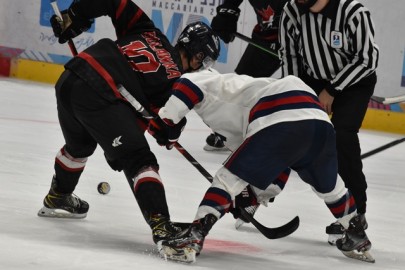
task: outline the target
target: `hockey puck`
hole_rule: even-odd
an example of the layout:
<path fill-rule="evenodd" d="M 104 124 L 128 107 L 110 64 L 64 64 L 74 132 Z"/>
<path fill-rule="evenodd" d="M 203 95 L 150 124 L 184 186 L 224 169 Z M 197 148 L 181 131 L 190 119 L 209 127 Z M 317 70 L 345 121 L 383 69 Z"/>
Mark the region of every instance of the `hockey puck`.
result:
<path fill-rule="evenodd" d="M 100 182 L 97 187 L 98 192 L 101 194 L 105 195 L 109 193 L 110 191 L 110 187 L 109 183 L 105 182 Z"/>

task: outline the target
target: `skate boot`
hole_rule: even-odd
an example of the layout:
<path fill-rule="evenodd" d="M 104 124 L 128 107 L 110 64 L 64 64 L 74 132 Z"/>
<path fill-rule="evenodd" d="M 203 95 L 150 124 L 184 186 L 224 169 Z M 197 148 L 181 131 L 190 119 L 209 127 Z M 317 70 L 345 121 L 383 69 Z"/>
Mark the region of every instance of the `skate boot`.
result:
<path fill-rule="evenodd" d="M 55 191 L 56 183 L 54 175 L 52 182 L 50 190 L 44 199 L 43 204 L 44 206 L 38 211 L 38 216 L 43 217 L 65 218 L 69 218 L 78 219 L 85 218 L 89 209 L 89 204 L 72 193 L 60 193 Z"/>
<path fill-rule="evenodd" d="M 209 135 L 206 140 L 206 145 L 202 148 L 206 151 L 228 151 L 230 150 L 226 147 L 225 146 L 222 138 L 218 135 L 214 133 L 213 133 Z"/>
<path fill-rule="evenodd" d="M 366 219 L 365 214 L 358 214 L 360 220 L 364 230 L 366 230 L 368 228 L 368 224 Z"/>
<path fill-rule="evenodd" d="M 328 234 L 328 243 L 331 245 L 336 245 L 336 242 L 337 240 L 342 238 L 345 230 L 344 227 L 337 221 L 326 227 L 326 234 Z M 365 231 L 368 227 L 368 224 L 365 217 L 365 214 L 358 214 L 359 217 Z"/>
<path fill-rule="evenodd" d="M 185 230 L 186 230 L 190 227 L 191 223 L 175 223 L 171 222 L 169 218 L 160 214 L 158 214 L 150 217 L 149 222 L 148 222 L 152 230 L 152 234 L 153 240 L 155 244 L 162 240 L 170 239 L 177 236 Z"/>
<path fill-rule="evenodd" d="M 186 232 L 179 236 L 172 239 L 160 241 L 158 244 L 158 248 L 160 253 L 166 260 L 170 260 L 190 263 L 195 262 L 196 258 L 200 253 L 203 247 L 204 241 L 206 236 L 213 225 L 217 220 L 215 216 L 211 214 L 207 214 L 204 218 L 194 222 L 191 226 Z"/>
<path fill-rule="evenodd" d="M 355 215 L 349 222 L 349 227 L 344 233 L 342 238 L 337 240 L 336 243 L 337 248 L 347 257 L 364 261 L 374 263 L 375 261 L 369 252 L 372 246 L 365 232 L 364 227 L 362 223 L 362 219 L 361 215 Z"/>

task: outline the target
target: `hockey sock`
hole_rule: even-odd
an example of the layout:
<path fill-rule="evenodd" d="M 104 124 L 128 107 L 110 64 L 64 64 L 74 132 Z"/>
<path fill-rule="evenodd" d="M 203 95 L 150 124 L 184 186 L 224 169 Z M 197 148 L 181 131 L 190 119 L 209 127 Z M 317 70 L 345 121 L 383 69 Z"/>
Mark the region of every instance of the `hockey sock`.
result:
<path fill-rule="evenodd" d="M 157 170 L 150 166 L 142 169 L 134 179 L 134 191 L 135 197 L 144 216 L 145 220 L 149 223 L 150 217 L 153 215 L 160 214 L 165 216 L 169 218 L 169 212 L 166 199 L 164 187 L 162 183 L 159 175 Z"/>
<path fill-rule="evenodd" d="M 218 219 L 222 217 L 225 213 L 229 211 L 229 209 L 232 204 L 232 200 L 230 194 L 224 190 L 216 187 L 210 187 L 205 194 L 203 199 L 200 204 L 196 215 L 195 220 L 203 219 L 207 214 L 213 214 Z"/>
<path fill-rule="evenodd" d="M 55 172 L 55 188 L 57 192 L 64 193 L 72 193 L 74 190 L 85 167 L 88 158 L 76 158 L 72 156 L 63 148 L 57 153 L 54 166 Z"/>

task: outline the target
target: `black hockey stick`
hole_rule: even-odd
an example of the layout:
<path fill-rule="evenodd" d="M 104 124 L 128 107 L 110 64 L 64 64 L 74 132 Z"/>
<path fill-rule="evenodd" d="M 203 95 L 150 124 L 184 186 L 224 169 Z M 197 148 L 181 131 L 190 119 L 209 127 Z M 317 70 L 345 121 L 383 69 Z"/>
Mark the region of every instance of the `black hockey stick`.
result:
<path fill-rule="evenodd" d="M 373 100 L 379 103 L 386 105 L 398 103 L 404 102 L 405 100 L 405 95 L 393 97 L 382 97 L 373 95 L 371 98 Z"/>
<path fill-rule="evenodd" d="M 194 158 L 189 152 L 180 145 L 180 143 L 176 142 L 174 145 L 174 146 L 178 152 L 184 156 L 200 173 L 210 182 L 212 183 L 213 182 L 213 178 L 211 174 L 196 160 Z"/>
<path fill-rule="evenodd" d="M 277 58 L 279 58 L 278 53 L 262 46 L 253 41 L 252 39 L 240 33 L 236 32 L 235 35 L 235 36 L 244 41 L 266 52 Z"/>
<path fill-rule="evenodd" d="M 284 237 L 289 235 L 295 231 L 299 226 L 300 221 L 298 216 L 297 216 L 289 222 L 279 227 L 274 228 L 266 227 L 260 223 L 243 208 L 239 206 L 239 210 L 240 210 L 243 217 L 254 225 L 266 238 L 271 239 L 276 239 Z M 176 142 L 174 146 L 179 153 L 183 155 L 211 184 L 213 181 L 213 177 L 184 147 L 182 147 L 180 143 Z M 118 89 L 122 96 L 126 98 L 129 103 L 139 112 L 146 118 L 153 118 L 158 117 L 156 114 L 148 112 L 126 89 L 121 86 Z"/>
<path fill-rule="evenodd" d="M 361 159 L 364 159 L 368 157 L 378 153 L 382 151 L 392 147 L 405 141 L 405 137 L 393 141 L 375 149 L 361 155 Z"/>

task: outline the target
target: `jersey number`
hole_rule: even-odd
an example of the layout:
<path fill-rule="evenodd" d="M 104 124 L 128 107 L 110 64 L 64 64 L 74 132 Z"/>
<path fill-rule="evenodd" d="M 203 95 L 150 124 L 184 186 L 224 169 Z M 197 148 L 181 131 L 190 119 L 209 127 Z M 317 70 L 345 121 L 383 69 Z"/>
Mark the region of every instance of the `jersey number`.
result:
<path fill-rule="evenodd" d="M 153 53 L 147 50 L 147 46 L 141 41 L 134 41 L 127 45 L 122 47 L 123 51 L 130 61 L 129 62 L 134 70 L 144 73 L 149 73 L 157 71 L 161 65 L 156 59 Z"/>

